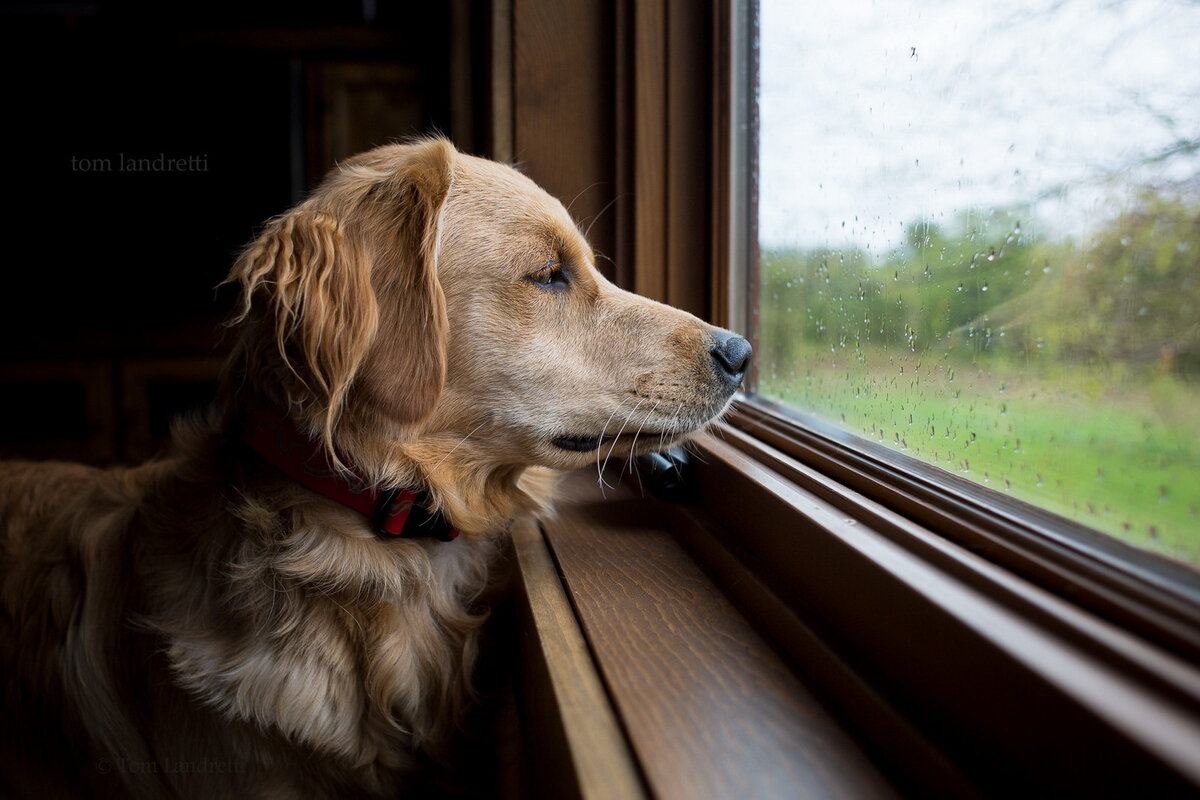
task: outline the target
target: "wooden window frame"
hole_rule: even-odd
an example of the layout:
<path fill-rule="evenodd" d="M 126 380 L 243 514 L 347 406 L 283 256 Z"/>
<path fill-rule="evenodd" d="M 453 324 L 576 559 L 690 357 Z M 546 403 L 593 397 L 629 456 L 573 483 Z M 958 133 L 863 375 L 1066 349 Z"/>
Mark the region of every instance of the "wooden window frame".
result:
<path fill-rule="evenodd" d="M 1186 658 L 1200 660 L 1200 577 L 1196 570 L 968 480 L 848 432 L 826 421 L 753 394 L 742 397 L 727 419 L 731 425 L 805 463 L 837 476 L 849 489 L 897 509 L 970 550 L 981 553 L 1010 570 L 1071 599 L 1107 619 L 1115 620 Z M 757 50 L 743 43 L 756 35 L 755 0 L 729 0 L 729 66 L 725 68 L 727 90 L 741 97 L 729 123 L 718 125 L 719 147 L 734 170 L 743 164 L 750 178 L 737 185 L 728 179 L 727 207 L 716 208 L 713 229 L 741 227 L 750 241 L 738 243 L 734 233 L 725 234 L 726 248 L 714 248 L 713 272 L 722 276 L 721 283 L 744 287 L 745 295 L 728 297 L 733 309 L 727 317 L 743 323 L 742 332 L 754 339 L 758 289 L 756 153 L 758 120 L 753 97 L 757 80 Z M 751 374 L 746 383 L 753 389 L 757 376 Z"/>
<path fill-rule="evenodd" d="M 784 796 L 773 776 L 815 775 L 807 790 L 818 796 L 1001 796 L 1054 793 L 1107 796 L 1194 796 L 1200 785 L 1200 588 L 1193 571 L 753 397 L 741 397 L 726 420 L 698 439 L 690 471 L 699 492 L 694 504 L 662 503 L 627 486 L 603 498 L 586 484 L 571 484 L 561 516 L 516 537 L 533 697 L 543 698 L 531 746 L 554 745 L 543 795 L 593 797 L 668 796 Z M 516 54 L 494 76 L 494 123 L 526 171 L 566 201 L 597 182 L 612 188 L 572 208 L 578 219 L 594 217 L 611 198 L 614 223 L 599 223 L 591 238 L 616 263 L 606 270 L 620 285 L 752 333 L 755 273 L 753 108 L 746 102 L 756 77 L 747 37 L 754 24 L 752 1 L 581 0 L 569 9 L 550 0 L 496 0 L 502 35 L 495 51 Z M 672 611 L 711 595 L 727 601 L 712 618 L 752 661 L 786 664 L 789 675 L 697 683 L 686 699 L 636 679 L 636 666 L 689 675 L 738 663 L 735 651 L 705 646 L 705 619 Z M 795 728 L 766 725 L 758 691 L 768 684 L 788 698 Z M 759 721 L 771 732 L 752 747 L 721 748 L 707 730 L 750 736 Z M 732 695 L 746 699 L 745 715 L 671 714 L 673 707 L 720 708 Z M 547 51 L 576 53 L 579 70 L 566 76 L 540 66 Z M 801 729 L 832 766 L 820 770 L 804 746 L 780 747 Z M 642 655 L 625 645 L 621 633 L 658 637 L 658 645 Z"/>

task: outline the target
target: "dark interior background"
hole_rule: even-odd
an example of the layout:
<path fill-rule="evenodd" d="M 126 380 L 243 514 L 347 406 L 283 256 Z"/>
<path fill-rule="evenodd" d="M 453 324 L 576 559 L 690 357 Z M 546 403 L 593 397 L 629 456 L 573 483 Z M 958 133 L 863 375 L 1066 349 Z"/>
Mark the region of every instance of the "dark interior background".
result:
<path fill-rule="evenodd" d="M 487 142 L 476 131 L 486 99 L 470 96 L 486 63 L 485 13 L 473 2 L 416 3 L 365 0 L 319 4 L 210 2 L 169 4 L 145 2 L 25 3 L 0 7 L 0 57 L 7 124 L 1 129 L 9 207 L 0 299 L 0 457 L 67 458 L 102 463 L 141 461 L 162 446 L 174 414 L 208 402 L 225 347 L 219 333 L 233 293 L 216 290 L 237 252 L 265 221 L 301 198 L 340 157 L 401 137 L 441 130 L 468 152 L 486 152 Z"/>

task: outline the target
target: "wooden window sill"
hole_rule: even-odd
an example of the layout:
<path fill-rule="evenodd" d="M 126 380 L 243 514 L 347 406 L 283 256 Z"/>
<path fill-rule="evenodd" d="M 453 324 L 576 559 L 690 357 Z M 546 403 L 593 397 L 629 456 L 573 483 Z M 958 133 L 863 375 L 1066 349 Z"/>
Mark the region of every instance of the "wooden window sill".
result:
<path fill-rule="evenodd" d="M 532 779 L 545 796 L 697 798 L 894 797 L 892 788 L 809 690 L 674 537 L 669 508 L 639 496 L 634 478 L 601 493 L 594 470 L 568 476 L 559 514 L 540 531 L 530 525 L 513 533 L 525 607 L 526 655 L 526 709 L 536 708 L 524 721 L 530 748 L 549 755 Z"/>
<path fill-rule="evenodd" d="M 640 493 L 636 477 L 602 493 L 593 469 L 569 475 L 557 518 L 515 532 L 525 638 L 524 679 L 526 748 L 541 755 L 526 776 L 548 797 L 1001 797 L 1053 792 L 1102 796 L 1195 796 L 1200 778 L 1200 670 L 1152 636 L 1142 637 L 1039 586 L 736 430 L 718 426 L 718 435 L 698 438 L 694 480 L 703 500 L 691 505 L 665 504 Z"/>

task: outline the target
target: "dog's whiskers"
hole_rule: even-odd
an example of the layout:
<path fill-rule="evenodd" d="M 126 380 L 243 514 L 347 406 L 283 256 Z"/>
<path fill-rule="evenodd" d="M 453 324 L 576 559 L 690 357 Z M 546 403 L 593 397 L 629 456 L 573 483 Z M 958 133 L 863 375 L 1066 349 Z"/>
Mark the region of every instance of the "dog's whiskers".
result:
<path fill-rule="evenodd" d="M 579 198 L 592 189 L 602 185 L 605 181 L 596 181 L 591 184 L 577 193 L 566 206 L 566 210 L 570 213 L 572 207 Z"/>
<path fill-rule="evenodd" d="M 658 448 L 660 452 L 665 445 L 665 439 L 668 433 L 674 431 L 679 415 L 682 410 L 684 404 L 682 401 L 677 404 L 677 408 L 672 417 L 670 422 L 663 430 L 660 434 L 660 439 Z"/>
<path fill-rule="evenodd" d="M 644 497 L 645 491 L 640 476 L 640 472 L 637 468 L 634 458 L 637 441 L 645 424 L 661 402 L 661 400 L 656 402 L 654 406 L 646 415 L 638 429 L 635 433 L 627 463 L 629 470 L 636 478 L 638 482 L 640 496 Z"/>
<path fill-rule="evenodd" d="M 587 238 L 590 234 L 591 229 L 596 223 L 619 199 L 626 195 L 617 195 L 604 206 L 590 221 L 584 232 L 584 237 Z"/>
<path fill-rule="evenodd" d="M 611 455 L 617 444 L 620 436 L 624 431 L 631 419 L 643 402 L 640 398 L 637 403 L 629 414 L 614 438 L 613 442 L 605 456 L 600 469 L 602 475 Z"/>
<path fill-rule="evenodd" d="M 596 454 L 596 458 L 598 482 L 601 488 L 603 498 L 605 488 L 616 488 L 606 484 L 603 478 L 603 468 L 601 464 L 600 449 L 601 448 L 597 447 Z M 612 412 L 602 428 L 600 435 L 600 440 L 602 441 L 608 426 L 617 412 L 618 412 L 629 398 L 623 396 L 621 400 L 617 405 Z"/>
<path fill-rule="evenodd" d="M 628 459 L 628 465 L 631 471 L 634 469 L 634 455 L 636 451 L 636 444 L 641 431 L 644 427 L 646 423 L 661 403 L 659 399 L 646 415 L 635 433 Z"/>
<path fill-rule="evenodd" d="M 707 460 L 702 457 L 699 446 L 690 441 L 683 444 L 685 452 L 690 454 L 703 464 L 708 464 Z"/>

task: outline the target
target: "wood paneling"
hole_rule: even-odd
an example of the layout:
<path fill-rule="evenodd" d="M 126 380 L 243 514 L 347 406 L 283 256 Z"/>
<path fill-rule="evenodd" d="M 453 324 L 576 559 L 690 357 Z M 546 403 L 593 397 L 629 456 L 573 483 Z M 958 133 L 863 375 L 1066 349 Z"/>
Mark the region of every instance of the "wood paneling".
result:
<path fill-rule="evenodd" d="M 667 73 L 666 123 L 666 212 L 665 217 L 667 302 L 702 317 L 708 316 L 708 257 L 711 241 L 706 223 L 711 209 L 709 198 L 711 114 L 710 103 L 711 75 L 714 65 L 711 35 L 711 14 L 705 3 L 694 0 L 669 0 L 666 51 L 671 59 Z"/>
<path fill-rule="evenodd" d="M 425 133 L 427 114 L 419 90 L 420 73 L 416 67 L 395 63 L 318 61 L 308 65 L 308 184 L 313 188 L 337 162 L 362 151 L 408 136 Z"/>
<path fill-rule="evenodd" d="M 613 47 L 615 12 L 612 3 L 601 0 L 577 0 L 568 4 L 554 0 L 512 0 L 514 48 L 513 94 L 514 122 L 513 158 L 522 170 L 565 204 L 598 252 L 597 266 L 611 278 L 614 268 L 603 256 L 611 258 L 615 248 L 615 215 L 609 212 L 617 192 L 613 150 L 614 90 Z"/>
<path fill-rule="evenodd" d="M 0 395 L 3 399 L 3 416 L 0 420 L 0 458 L 67 459 L 99 464 L 108 463 L 117 456 L 118 446 L 115 406 L 114 368 L 112 362 L 54 361 L 46 362 L 0 364 Z"/>
<path fill-rule="evenodd" d="M 642 0 L 634 4 L 633 76 L 634 194 L 634 292 L 661 301 L 667 301 L 667 113 L 667 0 Z"/>
<path fill-rule="evenodd" d="M 541 0 L 512 0 L 514 52 L 512 95 L 515 159 L 529 175 L 568 205 L 601 254 L 597 265 L 623 287 L 703 316 L 709 316 L 712 127 L 710 95 L 714 69 L 711 3 L 688 0 L 620 0 L 612 4 L 590 0 L 565 4 Z M 498 80 L 492 93 L 498 108 L 507 86 Z"/>
<path fill-rule="evenodd" d="M 633 264 L 624 283 L 628 289 L 710 318 L 709 298 L 711 234 L 712 80 L 718 63 L 713 56 L 712 11 L 709 3 L 695 0 L 644 0 L 618 4 L 618 172 L 621 180 L 620 253 Z"/>
<path fill-rule="evenodd" d="M 135 463 L 152 457 L 168 444 L 171 421 L 179 415 L 206 409 L 215 396 L 223 360 L 207 358 L 174 358 L 170 359 L 141 359 L 122 362 L 118 368 L 121 403 L 122 440 L 121 457 L 125 463 Z"/>
<path fill-rule="evenodd" d="M 514 79 L 513 0 L 491 0 L 489 98 L 490 112 L 489 127 L 491 151 L 490 155 L 493 159 L 507 163 L 512 162 L 514 157 L 514 127 L 513 83 Z"/>

